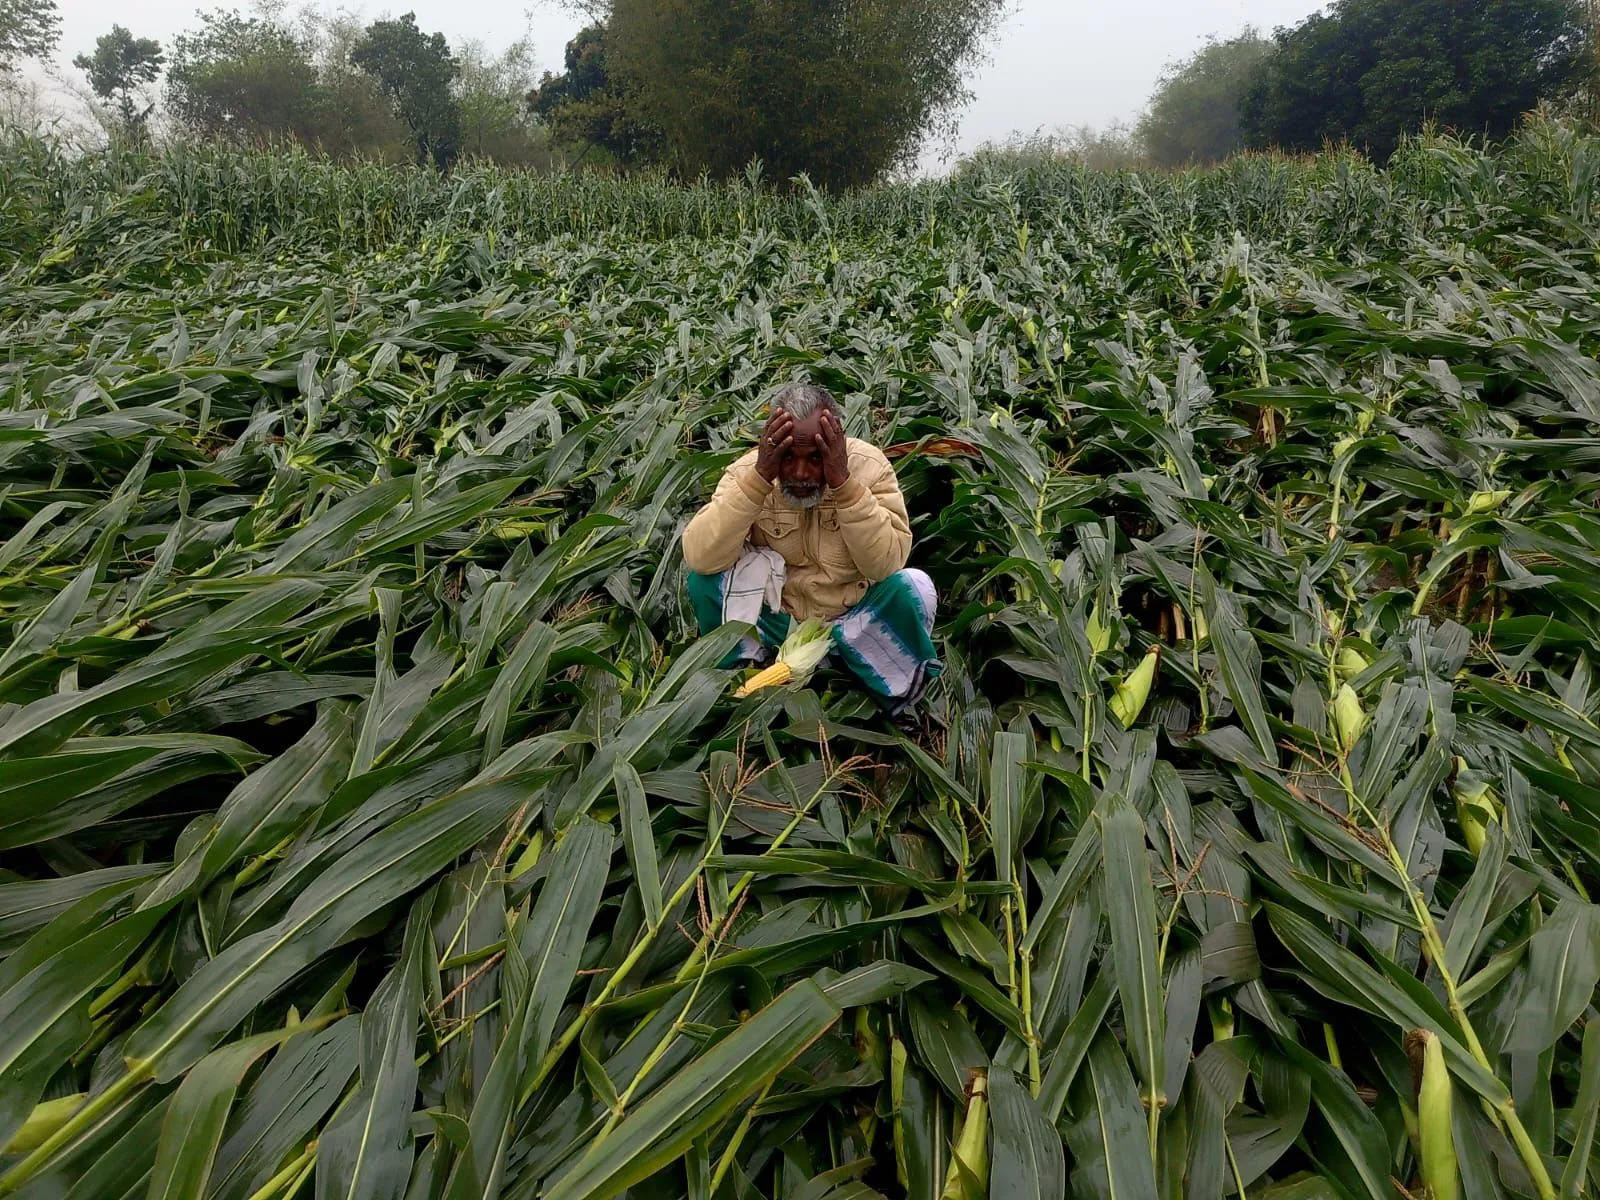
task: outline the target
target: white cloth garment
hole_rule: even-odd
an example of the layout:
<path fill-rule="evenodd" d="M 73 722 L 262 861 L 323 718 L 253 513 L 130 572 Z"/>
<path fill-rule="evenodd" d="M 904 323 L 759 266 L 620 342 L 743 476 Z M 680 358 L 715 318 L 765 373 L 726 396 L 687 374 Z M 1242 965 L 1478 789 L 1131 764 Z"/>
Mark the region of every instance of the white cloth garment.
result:
<path fill-rule="evenodd" d="M 781 612 L 783 591 L 786 579 L 786 564 L 782 556 L 772 548 L 758 547 L 747 544 L 734 567 L 727 573 L 723 598 L 723 619 L 756 625 L 764 607 L 773 612 Z M 758 638 L 748 634 L 740 643 L 739 651 L 742 657 L 758 660 L 763 656 L 763 649 Z"/>

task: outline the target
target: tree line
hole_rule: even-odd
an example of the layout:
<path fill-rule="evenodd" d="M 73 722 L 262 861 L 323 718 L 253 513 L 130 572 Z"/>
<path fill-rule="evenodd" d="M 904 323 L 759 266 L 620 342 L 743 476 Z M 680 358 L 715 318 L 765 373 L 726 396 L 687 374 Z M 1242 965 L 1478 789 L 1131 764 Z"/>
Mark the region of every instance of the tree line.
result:
<path fill-rule="evenodd" d="M 531 47 L 525 39 L 497 54 L 419 27 L 412 13 L 362 24 L 351 18 L 210 11 L 166 47 L 116 25 L 75 61 L 121 136 L 142 136 L 157 102 L 179 134 L 257 144 L 290 138 L 332 155 L 414 160 L 446 170 L 462 154 L 533 166 L 567 163 L 665 168 L 682 177 L 729 177 L 759 160 L 768 178 L 786 179 L 802 172 L 829 188 L 863 185 L 911 162 L 930 138 L 949 133 L 969 93 L 964 80 L 1004 14 L 1001 0 L 585 0 L 591 21 L 565 48 L 563 69 L 535 79 Z M 1294 26 L 1218 39 L 1164 70 L 1136 127 L 1015 143 L 1008 150 L 1068 151 L 1111 166 L 1212 164 L 1246 148 L 1313 151 L 1330 142 L 1348 143 L 1383 161 L 1405 135 L 1427 122 L 1492 139 L 1507 135 L 1524 112 L 1546 102 L 1592 118 L 1597 77 L 1593 0 L 1338 0 Z M 0 0 L 0 76 L 22 58 L 50 53 L 60 35 L 55 0 Z"/>
<path fill-rule="evenodd" d="M 1216 40 L 1163 74 L 1136 133 L 1149 160 L 1161 166 L 1216 162 L 1242 149 L 1312 152 L 1329 143 L 1349 143 L 1383 162 L 1405 136 L 1427 124 L 1497 140 L 1509 134 L 1524 114 L 1547 102 L 1592 119 L 1596 89 L 1595 28 L 1590 4 L 1582 0 L 1336 0 L 1325 9 L 1267 38 L 1252 29 L 1229 40 Z"/>
<path fill-rule="evenodd" d="M 116 137 L 145 138 L 157 107 L 174 135 L 260 146 L 292 140 L 335 157 L 419 162 L 446 170 L 463 153 L 517 166 L 552 166 L 560 156 L 527 99 L 539 81 L 531 43 L 524 38 L 497 52 L 471 40 L 452 46 L 442 33 L 422 30 L 412 13 L 363 24 L 343 12 L 329 16 L 310 11 L 295 19 L 271 8 L 248 16 L 234 8 L 197 12 L 195 24 L 164 45 L 117 25 L 97 39 L 93 52 L 74 57 Z M 55 0 L 0 0 L 0 80 L 24 58 L 48 55 L 60 39 Z"/>

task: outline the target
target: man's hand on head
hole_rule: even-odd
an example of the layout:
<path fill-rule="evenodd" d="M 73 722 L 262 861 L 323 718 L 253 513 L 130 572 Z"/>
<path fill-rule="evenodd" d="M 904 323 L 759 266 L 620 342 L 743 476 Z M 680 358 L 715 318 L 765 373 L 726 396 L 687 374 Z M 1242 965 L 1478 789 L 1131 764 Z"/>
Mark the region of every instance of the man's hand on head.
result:
<path fill-rule="evenodd" d="M 824 410 L 820 415 L 818 425 L 819 432 L 818 436 L 823 450 L 823 470 L 826 483 L 829 488 L 836 490 L 843 487 L 850 479 L 847 439 L 842 426 L 834 413 Z"/>
<path fill-rule="evenodd" d="M 793 443 L 795 422 L 791 414 L 782 409 L 775 409 L 769 418 L 758 443 L 756 469 L 765 482 L 770 485 L 776 481 L 784 455 Z"/>

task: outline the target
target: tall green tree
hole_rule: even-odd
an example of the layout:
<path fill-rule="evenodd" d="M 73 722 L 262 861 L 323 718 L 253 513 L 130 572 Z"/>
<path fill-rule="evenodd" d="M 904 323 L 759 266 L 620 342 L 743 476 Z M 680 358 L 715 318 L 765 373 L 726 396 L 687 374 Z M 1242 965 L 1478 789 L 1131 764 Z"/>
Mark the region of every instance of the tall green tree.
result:
<path fill-rule="evenodd" d="M 323 108 L 323 97 L 309 39 L 272 17 L 245 17 L 236 11 L 218 10 L 201 14 L 199 27 L 176 37 L 167 77 L 167 97 L 175 118 L 193 134 L 253 144 L 291 137 L 315 146 Z"/>
<path fill-rule="evenodd" d="M 757 156 L 778 179 L 804 173 L 833 188 L 866 184 L 891 168 L 909 162 L 928 135 L 951 127 L 958 108 L 969 96 L 963 76 L 1005 8 L 1005 0 L 612 0 L 607 27 L 606 69 L 636 87 L 640 118 L 663 132 L 669 162 L 683 175 L 733 176 Z"/>
<path fill-rule="evenodd" d="M 1157 166 L 1174 167 L 1217 163 L 1244 148 L 1240 111 L 1242 100 L 1276 46 L 1252 27 L 1237 36 L 1224 41 L 1214 38 L 1188 58 L 1168 65 L 1159 77 L 1146 111 L 1138 123 L 1138 137 L 1149 160 Z"/>
<path fill-rule="evenodd" d="M 394 163 L 409 162 L 415 157 L 410 132 L 394 113 L 389 99 L 375 79 L 352 65 L 349 54 L 365 37 L 365 25 L 347 10 L 306 10 L 299 27 L 309 45 L 317 82 L 316 148 L 341 160 L 356 157 Z"/>
<path fill-rule="evenodd" d="M 442 33 L 423 34 L 416 22 L 415 14 L 409 12 L 397 19 L 378 20 L 369 25 L 363 38 L 350 53 L 351 62 L 374 78 L 389 98 L 398 117 L 411 132 L 418 162 L 448 167 L 460 151 L 461 135 L 460 111 L 451 87 L 460 70 Z"/>
<path fill-rule="evenodd" d="M 59 41 L 60 18 L 54 0 L 0 0 L 0 74 L 11 71 L 19 59 L 43 56 L 51 52 Z"/>
<path fill-rule="evenodd" d="M 73 59 L 74 65 L 85 72 L 91 87 L 96 94 L 115 105 L 124 126 L 140 125 L 151 110 L 148 106 L 141 112 L 136 112 L 134 96 L 138 88 L 153 83 L 160 73 L 164 57 L 159 41 L 148 38 L 136 38 L 123 26 L 114 24 L 110 32 L 99 37 L 93 55 L 80 54 Z"/>
<path fill-rule="evenodd" d="M 506 165 L 549 167 L 553 161 L 549 135 L 526 105 L 526 96 L 534 85 L 535 63 L 532 42 L 523 37 L 496 54 L 477 41 L 465 41 L 456 48 L 459 71 L 455 92 L 460 115 L 462 152 Z"/>
<path fill-rule="evenodd" d="M 597 147 L 619 165 L 634 166 L 656 161 L 662 154 L 662 133 L 643 116 L 639 89 L 611 72 L 607 65 L 607 26 L 597 23 L 584 28 L 566 45 L 563 74 L 545 73 L 538 87 L 527 94 L 527 106 L 549 129 L 554 138 L 575 150 L 581 160 Z"/>
<path fill-rule="evenodd" d="M 1464 133 L 1502 137 L 1540 100 L 1559 96 L 1577 80 L 1588 45 L 1589 29 L 1579 0 L 1336 0 L 1327 10 L 1275 35 L 1279 47 L 1245 97 L 1241 110 L 1246 144 L 1310 152 L 1330 140 L 1348 140 L 1383 160 L 1392 153 L 1402 136 L 1430 120 Z"/>

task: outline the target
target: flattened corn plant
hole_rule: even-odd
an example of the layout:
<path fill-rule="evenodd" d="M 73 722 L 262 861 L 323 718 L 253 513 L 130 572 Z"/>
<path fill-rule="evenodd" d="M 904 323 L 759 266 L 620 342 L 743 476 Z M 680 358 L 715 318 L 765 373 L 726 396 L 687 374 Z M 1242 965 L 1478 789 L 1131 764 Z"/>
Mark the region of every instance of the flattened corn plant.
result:
<path fill-rule="evenodd" d="M 1600 516 L 1600 234 L 1593 139 L 1536 125 L 1495 155 L 1444 140 L 1413 143 L 1381 174 L 1353 160 L 1247 160 L 1197 175 L 981 174 L 848 196 L 527 177 L 467 166 L 453 178 L 215 151 L 71 158 L 16 140 L 0 177 L 0 1194 L 47 1197 L 732 1199 L 1581 1197 L 1600 1188 L 1600 906 Z M 925 567 L 940 585 L 943 674 L 922 736 L 903 736 L 837 675 L 735 698 L 739 674 L 716 667 L 741 630 L 691 636 L 677 532 L 759 425 L 766 389 L 799 372 L 837 391 L 853 432 L 893 447 Z"/>

